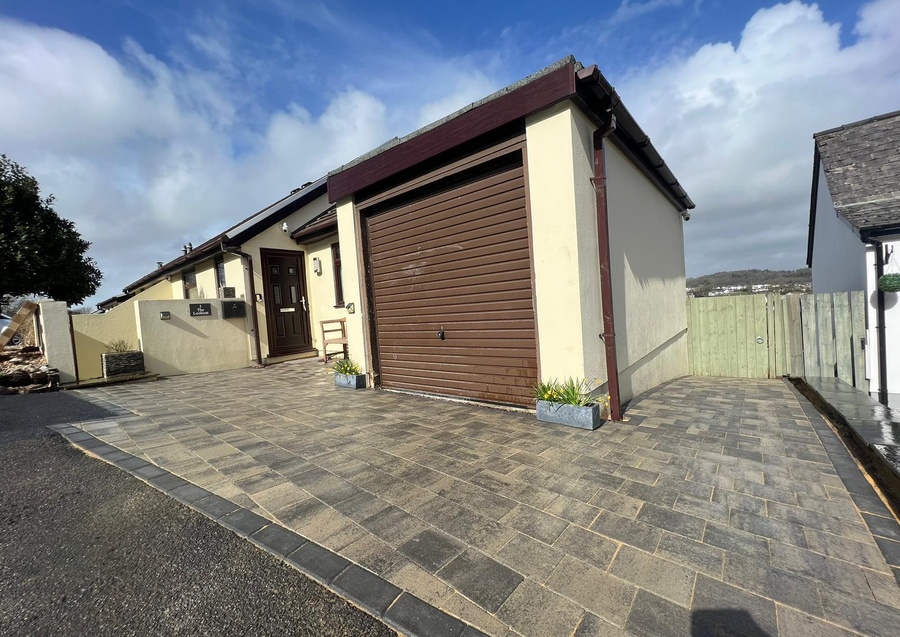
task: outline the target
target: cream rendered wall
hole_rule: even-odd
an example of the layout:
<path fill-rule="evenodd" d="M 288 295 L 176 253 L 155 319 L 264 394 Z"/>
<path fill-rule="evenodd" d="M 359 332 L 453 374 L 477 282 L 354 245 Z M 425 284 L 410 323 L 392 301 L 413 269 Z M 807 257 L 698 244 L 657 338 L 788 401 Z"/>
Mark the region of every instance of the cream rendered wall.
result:
<path fill-rule="evenodd" d="M 252 256 L 253 262 L 255 288 L 257 293 L 264 294 L 260 248 L 293 251 L 301 251 L 304 249 L 290 238 L 290 234 L 282 231 L 282 224 L 286 221 L 290 230 L 295 229 L 326 210 L 330 207 L 327 195 L 323 195 L 245 242 L 240 250 Z M 266 325 L 265 301 L 257 303 L 258 320 L 262 353 L 264 358 L 269 356 L 268 332 Z M 307 291 L 307 300 L 309 306 L 319 303 L 318 299 L 312 299 L 310 288 L 311 263 L 307 255 L 306 259 Z M 315 334 L 315 327 L 310 316 L 311 333 Z"/>
<path fill-rule="evenodd" d="M 683 224 L 679 211 L 619 149 L 610 138 L 605 140 L 613 300 L 621 399 L 625 401 L 668 380 L 689 374 L 688 359 Z"/>
<path fill-rule="evenodd" d="M 208 299 L 203 302 L 211 304 L 212 317 L 190 317 L 189 305 L 197 300 L 172 300 L 161 301 L 138 301 L 133 306 L 138 341 L 143 352 L 146 370 L 163 376 L 233 369 L 250 366 L 251 354 L 246 333 L 244 319 L 222 319 L 220 299 Z M 170 320 L 160 320 L 160 314 L 163 310 L 171 313 Z"/>
<path fill-rule="evenodd" d="M 812 273 L 813 293 L 822 293 L 864 290 L 866 285 L 865 254 L 865 245 L 861 241 L 857 230 L 836 212 L 826 181 L 824 167 L 820 164 L 819 173 L 813 248 Z"/>
<path fill-rule="evenodd" d="M 239 256 L 227 253 L 224 256 L 225 281 L 224 286 L 235 288 L 235 298 L 240 299 L 247 299 L 246 284 L 246 275 L 242 260 Z"/>
<path fill-rule="evenodd" d="M 184 291 L 184 284 L 182 274 L 176 274 L 171 276 L 170 284 L 171 284 L 171 299 L 184 299 L 185 296 Z"/>
<path fill-rule="evenodd" d="M 370 360 L 369 351 L 365 339 L 364 315 L 362 306 L 363 286 L 361 277 L 360 248 L 360 225 L 359 214 L 351 196 L 337 203 L 337 217 L 341 248 L 344 301 L 355 305 L 354 314 L 346 313 L 348 338 L 348 354 L 367 374 L 370 369 Z M 371 387 L 372 381 L 370 376 L 368 380 Z"/>
<path fill-rule="evenodd" d="M 134 304 L 139 301 L 148 300 L 171 299 L 172 287 L 170 283 L 164 280 L 141 292 L 125 302 L 101 314 L 77 314 L 72 316 L 79 380 L 102 378 L 101 355 L 107 352 L 107 345 L 115 340 L 124 340 L 131 344 L 135 349 L 139 349 L 135 319 Z"/>
<path fill-rule="evenodd" d="M 605 354 L 599 335 L 602 330 L 595 196 L 592 184 L 592 133 L 595 128 L 571 102 L 563 102 L 528 118 L 526 122 L 527 161 L 540 374 L 544 380 L 565 378 L 571 376 L 607 382 Z"/>
<path fill-rule="evenodd" d="M 331 245 L 338 242 L 338 235 L 333 235 L 315 243 L 302 246 L 306 254 L 306 263 L 308 282 L 308 296 L 310 300 L 310 310 L 312 329 L 313 343 L 322 355 L 322 342 L 320 321 L 343 318 L 347 319 L 347 313 L 343 305 L 335 307 L 335 290 L 334 281 L 335 275 L 332 256 Z M 313 268 L 313 258 L 319 258 L 322 265 L 321 274 L 316 274 Z M 339 352 L 338 346 L 331 346 L 328 352 Z M 342 269 L 345 267 L 342 257 Z"/>
<path fill-rule="evenodd" d="M 205 299 L 212 299 L 218 297 L 218 289 L 216 284 L 215 263 L 214 258 L 196 264 L 195 268 L 196 280 L 198 292 L 198 298 Z"/>

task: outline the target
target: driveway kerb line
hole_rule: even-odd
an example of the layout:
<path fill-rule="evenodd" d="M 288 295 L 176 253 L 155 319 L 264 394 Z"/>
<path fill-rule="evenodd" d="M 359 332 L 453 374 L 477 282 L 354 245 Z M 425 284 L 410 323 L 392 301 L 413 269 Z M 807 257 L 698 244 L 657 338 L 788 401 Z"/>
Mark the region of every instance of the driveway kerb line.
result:
<path fill-rule="evenodd" d="M 790 388 L 812 426 L 836 472 L 843 482 L 846 470 L 837 460 L 850 457 L 856 469 L 865 479 L 868 486 L 868 493 L 858 495 L 867 495 L 882 501 L 881 496 L 870 483 L 871 477 L 861 468 L 857 459 L 847 447 L 841 436 L 832 429 L 818 410 L 789 379 L 784 379 L 785 384 Z M 877 538 L 886 536 L 883 529 L 877 528 L 870 518 L 863 514 L 855 500 L 854 494 L 850 493 L 851 498 L 870 532 L 876 540 L 876 544 L 893 572 L 896 581 L 900 584 L 900 570 L 892 562 L 890 558 L 883 550 L 881 544 L 877 542 Z M 885 505 L 886 510 L 891 513 L 891 518 L 880 517 L 881 523 L 892 526 L 895 532 L 900 536 L 900 523 L 894 518 L 890 508 Z M 838 440 L 841 446 L 839 451 L 832 451 L 826 443 L 826 437 L 830 440 Z"/>
<path fill-rule="evenodd" d="M 105 453 L 98 453 L 93 450 L 103 441 L 93 436 L 76 441 L 70 438 L 75 434 L 84 434 L 83 430 L 65 431 L 73 428 L 74 422 L 47 426 L 49 429 L 83 452 L 114 466 L 228 529 L 312 579 L 402 634 L 412 637 L 460 637 L 465 633 L 466 637 L 489 637 L 476 628 L 403 590 L 378 575 L 301 535 L 187 481 L 152 463 L 115 448 Z M 340 566 L 340 570 L 333 574 L 325 567 L 320 574 L 301 565 L 293 557 L 305 547 L 313 547 L 316 552 Z M 199 505 L 211 498 L 219 498 L 233 507 L 232 511 L 220 515 Z M 368 584 L 356 594 L 351 593 L 353 586 L 334 586 L 336 580 L 348 580 L 352 576 L 362 576 Z M 298 545 L 286 552 L 279 551 L 274 545 L 279 542 L 258 537 L 263 531 L 273 534 L 283 542 L 293 540 Z M 143 478 L 138 472 L 148 466 L 156 467 L 160 473 L 149 479 Z M 84 422 L 116 421 L 114 417 Z M 121 415 L 133 415 L 129 410 Z M 107 457 L 115 454 L 116 460 Z"/>

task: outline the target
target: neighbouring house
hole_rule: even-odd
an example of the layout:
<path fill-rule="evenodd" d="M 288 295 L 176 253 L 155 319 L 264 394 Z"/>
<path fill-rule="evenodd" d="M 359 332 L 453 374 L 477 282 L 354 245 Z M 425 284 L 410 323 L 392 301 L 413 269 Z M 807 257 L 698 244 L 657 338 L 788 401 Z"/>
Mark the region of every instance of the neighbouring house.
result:
<path fill-rule="evenodd" d="M 621 403 L 666 381 L 689 374 L 683 224 L 693 203 L 597 66 L 584 67 L 571 56 L 441 120 L 355 160 L 141 278 L 104 305 L 152 299 L 231 297 L 247 300 L 259 329 L 248 324 L 246 333 L 259 335 L 259 360 L 323 349 L 315 328 L 322 319 L 344 318 L 349 355 L 364 369 L 370 386 L 517 405 L 533 405 L 533 388 L 538 379 L 586 378 L 599 391 L 610 391 L 612 417 L 619 417 Z"/>
<path fill-rule="evenodd" d="M 807 265 L 812 268 L 813 292 L 820 293 L 865 290 L 867 302 L 867 324 L 866 355 L 870 392 L 884 404 L 900 405 L 900 306 L 897 292 L 883 292 L 878 289 L 878 278 L 887 273 L 900 274 L 900 255 L 895 252 L 900 246 L 900 110 L 816 133 L 813 168 L 807 255 Z"/>

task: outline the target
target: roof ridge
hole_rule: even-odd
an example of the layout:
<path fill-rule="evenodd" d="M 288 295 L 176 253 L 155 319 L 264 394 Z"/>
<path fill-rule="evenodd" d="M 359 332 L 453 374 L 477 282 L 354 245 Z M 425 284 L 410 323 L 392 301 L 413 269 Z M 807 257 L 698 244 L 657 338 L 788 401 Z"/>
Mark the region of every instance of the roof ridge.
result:
<path fill-rule="evenodd" d="M 822 131 L 817 132 L 813 134 L 814 139 L 817 139 L 821 136 L 841 131 L 843 131 L 875 122 L 894 117 L 900 116 L 900 110 L 895 111 L 874 116 L 861 120 Z"/>

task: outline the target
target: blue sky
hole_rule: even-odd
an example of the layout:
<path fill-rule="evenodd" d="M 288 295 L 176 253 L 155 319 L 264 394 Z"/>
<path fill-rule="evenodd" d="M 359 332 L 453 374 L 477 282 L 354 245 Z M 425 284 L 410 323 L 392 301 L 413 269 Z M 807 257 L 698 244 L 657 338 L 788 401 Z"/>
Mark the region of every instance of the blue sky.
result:
<path fill-rule="evenodd" d="M 178 253 L 182 243 L 199 242 L 310 180 L 397 135 L 405 134 L 571 53 L 585 64 L 598 63 L 699 206 L 685 230 L 688 275 L 745 267 L 796 268 L 804 263 L 813 132 L 900 108 L 900 0 L 772 3 L 730 0 L 627 0 L 586 4 L 573 2 L 298 2 L 290 0 L 192 2 L 120 0 L 0 2 L 0 96 L 0 150 L 25 166 L 57 200 L 56 211 L 76 222 L 106 276 L 98 297 L 104 298 Z"/>

